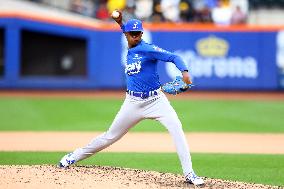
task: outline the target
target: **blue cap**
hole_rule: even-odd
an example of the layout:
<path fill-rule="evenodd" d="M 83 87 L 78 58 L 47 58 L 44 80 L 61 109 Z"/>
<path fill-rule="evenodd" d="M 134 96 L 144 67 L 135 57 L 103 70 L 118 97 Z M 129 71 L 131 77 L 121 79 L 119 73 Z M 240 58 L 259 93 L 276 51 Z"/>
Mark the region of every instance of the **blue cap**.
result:
<path fill-rule="evenodd" d="M 124 24 L 123 30 L 124 32 L 137 31 L 143 31 L 142 22 L 140 20 L 136 19 L 130 19 L 132 20 L 128 20 L 127 23 Z"/>

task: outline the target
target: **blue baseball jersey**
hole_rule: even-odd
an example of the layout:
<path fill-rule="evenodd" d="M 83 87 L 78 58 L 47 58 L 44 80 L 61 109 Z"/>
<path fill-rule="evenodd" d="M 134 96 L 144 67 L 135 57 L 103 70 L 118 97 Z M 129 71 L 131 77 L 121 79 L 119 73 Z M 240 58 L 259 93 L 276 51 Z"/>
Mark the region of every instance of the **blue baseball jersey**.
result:
<path fill-rule="evenodd" d="M 138 45 L 132 48 L 128 49 L 127 60 L 125 69 L 127 88 L 129 90 L 137 92 L 147 92 L 152 91 L 158 89 L 161 85 L 157 71 L 157 63 L 160 61 L 166 62 L 170 62 L 174 63 L 179 70 L 182 71 L 188 70 L 187 66 L 181 58 L 177 55 L 151 44 L 146 43 L 145 41 L 141 40 Z"/>

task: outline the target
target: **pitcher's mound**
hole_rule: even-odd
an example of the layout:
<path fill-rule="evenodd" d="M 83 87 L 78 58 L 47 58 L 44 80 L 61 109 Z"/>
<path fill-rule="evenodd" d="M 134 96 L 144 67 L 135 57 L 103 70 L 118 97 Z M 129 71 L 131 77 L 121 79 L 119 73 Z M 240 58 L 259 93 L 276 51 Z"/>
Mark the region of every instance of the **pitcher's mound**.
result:
<path fill-rule="evenodd" d="M 162 173 L 151 171 L 147 171 L 132 169 L 111 167 L 93 166 L 75 166 L 68 169 L 60 169 L 53 165 L 41 165 L 31 166 L 25 165 L 21 166 L 17 165 L 16 166 L 0 165 L 0 188 L 7 188 L 11 189 L 26 188 L 32 189 L 39 188 L 43 189 L 58 188 L 78 189 L 79 188 L 95 188 L 102 189 L 133 188 L 137 189 L 154 188 L 196 188 L 192 185 L 185 183 L 183 176 L 169 173 Z M 204 178 L 206 183 L 205 189 L 206 188 L 214 189 L 225 188 L 279 188 L 269 186 L 226 181 L 215 179 Z"/>

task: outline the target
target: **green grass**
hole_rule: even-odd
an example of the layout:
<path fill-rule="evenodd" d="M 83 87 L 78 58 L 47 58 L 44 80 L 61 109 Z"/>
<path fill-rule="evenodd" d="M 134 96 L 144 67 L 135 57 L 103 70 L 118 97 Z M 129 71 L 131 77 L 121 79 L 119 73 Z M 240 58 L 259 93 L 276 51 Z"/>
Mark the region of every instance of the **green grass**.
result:
<path fill-rule="evenodd" d="M 122 104 L 122 100 L 68 99 L 35 99 L 13 98 L 2 98 L 0 100 L 0 131 L 103 131 L 108 128 Z M 172 104 L 177 112 L 182 122 L 185 131 L 208 132 L 254 132 L 263 133 L 268 132 L 275 133 L 284 132 L 284 101 L 231 101 L 211 100 L 213 101 L 197 100 L 193 101 L 189 100 L 172 100 Z M 151 120 L 147 120 L 138 124 L 132 131 L 167 131 L 158 122 Z"/>
<path fill-rule="evenodd" d="M 219 178 L 229 180 L 273 185 L 284 186 L 284 182 L 283 178 L 284 172 L 284 155 L 255 155 L 233 154 L 192 154 L 192 158 L 195 170 L 200 176 L 205 176 L 211 178 Z M 174 153 L 108 153 L 98 153 L 98 154 L 79 163 L 79 165 L 105 165 L 110 166 L 134 168 L 146 170 L 153 170 L 161 172 L 168 172 L 181 174 L 182 173 L 177 155 Z M 57 164 L 58 160 L 66 153 L 58 152 L 0 152 L 0 165 L 20 164 L 22 165 Z"/>

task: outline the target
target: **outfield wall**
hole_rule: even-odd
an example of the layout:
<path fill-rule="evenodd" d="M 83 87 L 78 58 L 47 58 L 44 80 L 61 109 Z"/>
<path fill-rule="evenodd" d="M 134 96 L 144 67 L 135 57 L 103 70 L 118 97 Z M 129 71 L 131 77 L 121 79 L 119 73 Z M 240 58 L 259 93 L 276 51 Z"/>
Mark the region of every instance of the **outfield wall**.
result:
<path fill-rule="evenodd" d="M 122 33 L 115 24 L 83 22 L 75 22 L 63 20 L 49 19 L 43 17 L 20 14 L 0 14 L 0 40 L 2 52 L 2 64 L 0 56 L 0 88 L 81 89 L 120 89 L 125 87 L 124 76 L 124 60 L 127 50 L 126 42 Z M 233 27 L 206 25 L 178 24 L 161 24 L 157 25 L 145 24 L 144 39 L 165 49 L 179 54 L 188 65 L 197 90 L 222 90 L 226 89 L 237 90 L 281 90 L 281 79 L 284 68 L 284 27 L 237 26 Z M 162 83 L 169 81 L 179 73 L 173 64 L 167 63 L 158 63 L 158 70 Z"/>

